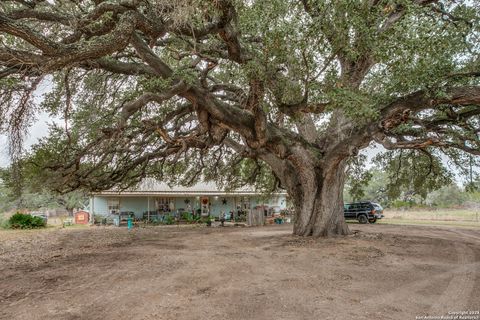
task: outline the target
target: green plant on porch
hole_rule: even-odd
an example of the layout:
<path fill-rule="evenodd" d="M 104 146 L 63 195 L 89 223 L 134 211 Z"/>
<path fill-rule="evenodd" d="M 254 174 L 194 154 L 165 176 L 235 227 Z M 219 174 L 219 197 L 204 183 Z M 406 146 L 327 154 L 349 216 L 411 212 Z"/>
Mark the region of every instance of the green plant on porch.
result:
<path fill-rule="evenodd" d="M 167 225 L 171 225 L 175 223 L 175 221 L 174 217 L 173 217 L 170 215 L 166 215 L 163 221 L 163 223 Z"/>

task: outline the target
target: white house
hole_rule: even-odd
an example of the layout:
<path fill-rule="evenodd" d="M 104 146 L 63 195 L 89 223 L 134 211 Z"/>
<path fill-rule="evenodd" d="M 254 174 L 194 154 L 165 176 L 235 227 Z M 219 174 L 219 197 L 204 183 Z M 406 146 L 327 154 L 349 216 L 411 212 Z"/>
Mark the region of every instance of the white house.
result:
<path fill-rule="evenodd" d="M 165 183 L 152 180 L 145 180 L 134 189 L 122 191 L 110 190 L 92 194 L 90 200 L 90 212 L 96 215 L 104 215 L 127 212 L 135 214 L 136 218 L 142 218 L 149 214 L 170 214 L 186 212 L 217 217 L 223 212 L 228 216 L 231 213 L 237 214 L 241 212 L 246 213 L 260 206 L 277 212 L 287 208 L 286 193 L 282 192 L 273 194 L 267 197 L 257 192 L 252 188 L 245 188 L 229 191 L 219 190 L 215 183 L 199 183 L 190 187 L 176 186 L 172 188 Z"/>

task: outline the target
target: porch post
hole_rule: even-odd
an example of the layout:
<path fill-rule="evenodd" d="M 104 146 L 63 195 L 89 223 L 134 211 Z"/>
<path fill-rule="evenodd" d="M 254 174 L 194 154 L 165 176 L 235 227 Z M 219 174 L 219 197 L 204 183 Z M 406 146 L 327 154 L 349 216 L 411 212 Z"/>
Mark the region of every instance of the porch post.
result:
<path fill-rule="evenodd" d="M 90 223 L 93 224 L 94 222 L 94 217 L 95 209 L 94 211 L 95 196 L 96 195 L 92 194 L 91 199 L 91 205 L 90 210 L 91 208 L 90 219 Z"/>
<path fill-rule="evenodd" d="M 147 225 L 150 221 L 150 202 L 149 198 L 150 199 L 148 195 L 147 198 Z"/>
<path fill-rule="evenodd" d="M 265 224 L 265 209 L 266 211 L 265 204 L 265 199 L 262 195 L 262 204 L 261 221 L 261 225 L 264 226 Z M 267 214 L 268 216 L 268 212 L 267 210 Z"/>
<path fill-rule="evenodd" d="M 251 218 L 251 220 L 253 216 L 252 203 L 253 198 L 251 196 L 249 199 L 249 215 Z"/>

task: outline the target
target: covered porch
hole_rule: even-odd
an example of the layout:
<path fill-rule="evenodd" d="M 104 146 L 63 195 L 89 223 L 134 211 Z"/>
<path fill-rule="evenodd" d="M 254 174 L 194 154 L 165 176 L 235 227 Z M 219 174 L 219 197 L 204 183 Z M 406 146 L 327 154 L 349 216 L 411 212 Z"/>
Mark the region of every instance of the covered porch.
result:
<path fill-rule="evenodd" d="M 222 216 L 229 220 L 245 219 L 248 214 L 255 208 L 270 209 L 278 211 L 286 208 L 286 195 L 282 193 L 274 194 L 267 197 L 249 188 L 244 188 L 240 190 L 224 191 L 218 189 L 214 183 L 201 183 L 188 187 L 179 186 L 171 187 L 166 184 L 149 180 L 139 185 L 136 189 L 123 191 L 110 190 L 98 193 L 91 194 L 89 207 L 93 217 L 97 216 L 128 215 L 138 220 L 151 221 L 164 221 L 172 218 L 177 220 L 202 217 L 218 218 Z"/>

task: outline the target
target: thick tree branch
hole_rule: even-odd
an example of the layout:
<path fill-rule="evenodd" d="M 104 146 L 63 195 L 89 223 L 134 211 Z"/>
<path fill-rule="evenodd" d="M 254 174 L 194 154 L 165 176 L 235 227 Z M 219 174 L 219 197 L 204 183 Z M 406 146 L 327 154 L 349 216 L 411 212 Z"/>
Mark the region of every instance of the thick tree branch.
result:
<path fill-rule="evenodd" d="M 432 96 L 432 93 L 422 90 L 396 100 L 381 109 L 380 118 L 382 119 L 381 123 L 381 127 L 386 130 L 393 128 L 406 121 L 410 113 L 416 113 L 423 110 L 435 108 L 440 105 L 445 104 L 460 106 L 464 106 L 473 105 L 480 106 L 480 86 L 464 86 L 460 87 L 447 87 L 441 89 L 443 95 L 439 96 Z"/>

